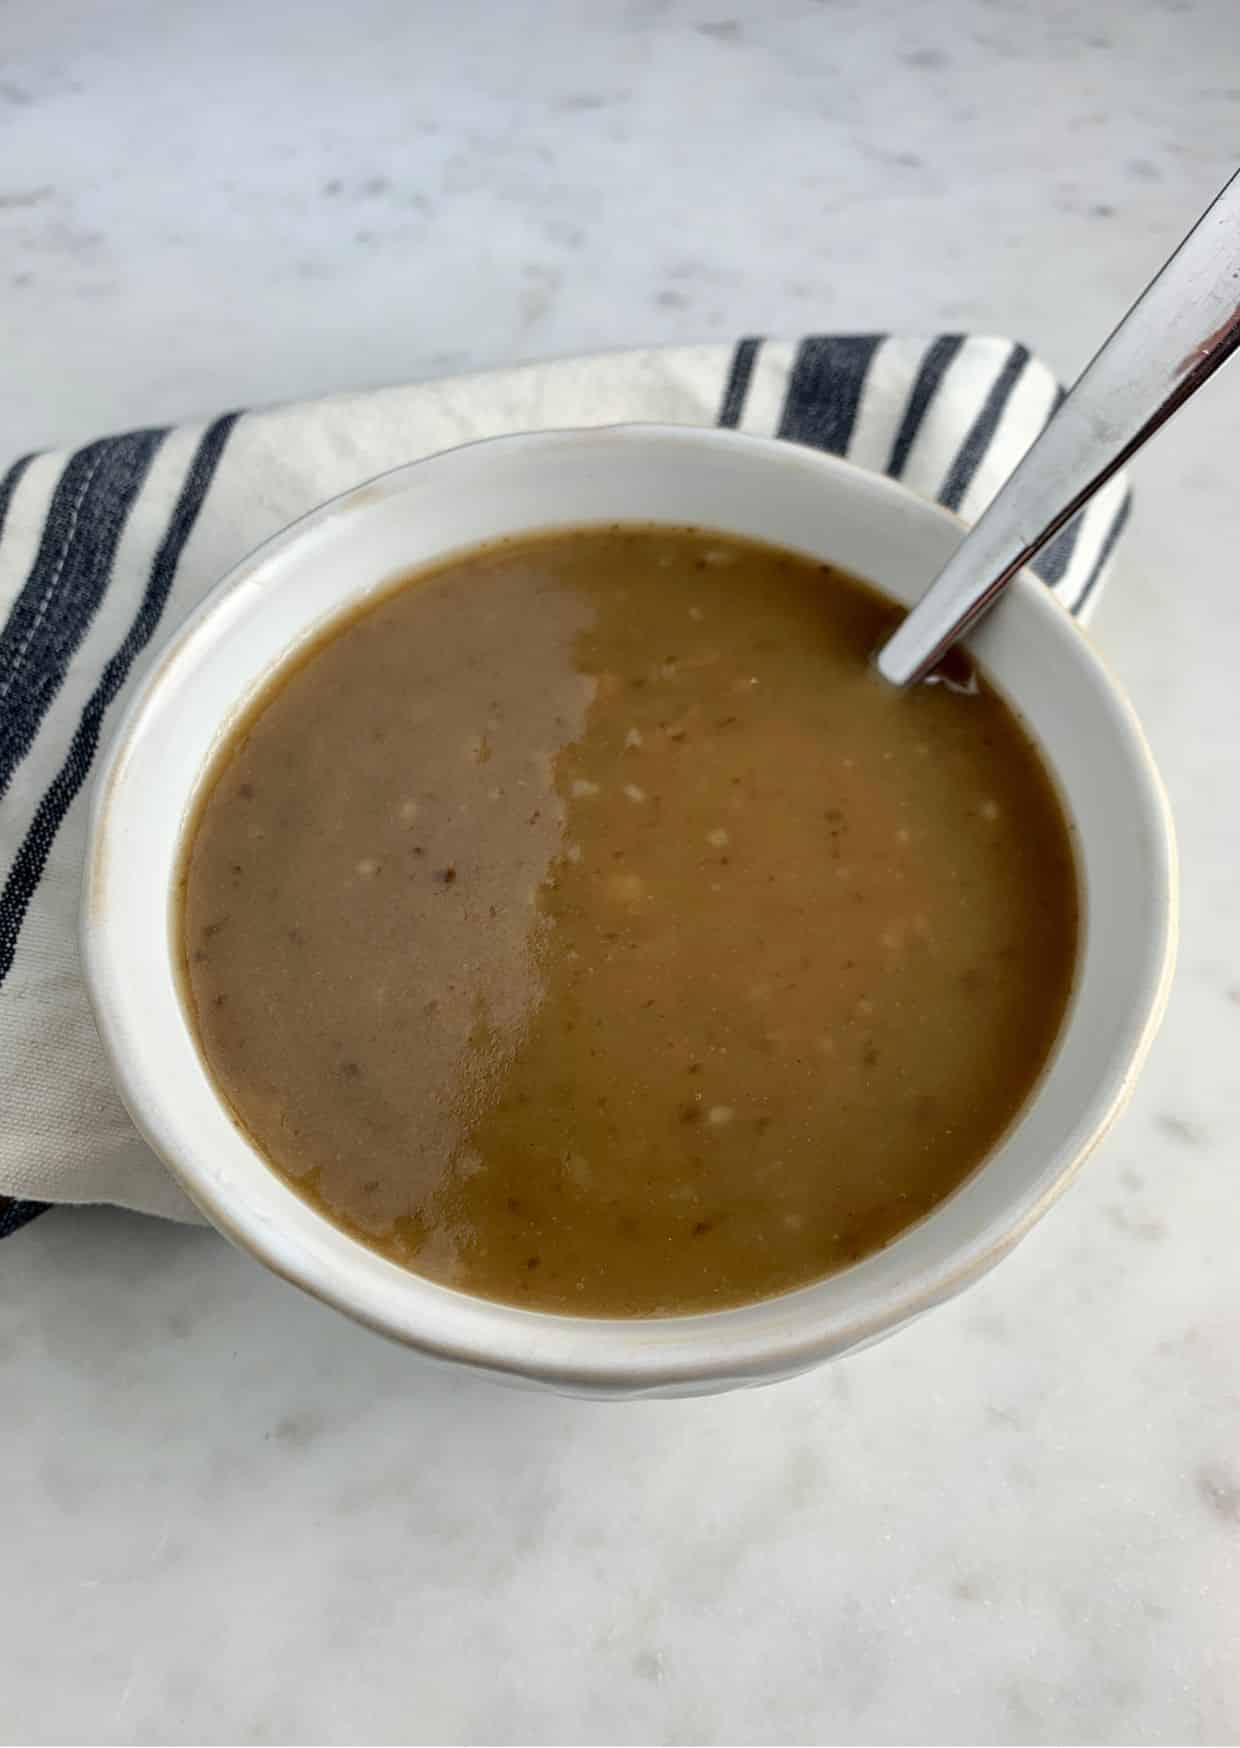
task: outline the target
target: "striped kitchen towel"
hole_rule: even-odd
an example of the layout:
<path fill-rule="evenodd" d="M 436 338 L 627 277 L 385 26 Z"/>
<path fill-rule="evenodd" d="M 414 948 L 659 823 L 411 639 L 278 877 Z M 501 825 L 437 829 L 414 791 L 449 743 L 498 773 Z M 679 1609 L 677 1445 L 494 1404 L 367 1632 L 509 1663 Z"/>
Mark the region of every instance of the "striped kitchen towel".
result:
<path fill-rule="evenodd" d="M 99 747 L 161 643 L 218 578 L 259 542 L 317 503 L 378 472 L 467 440 L 522 430 L 645 420 L 721 425 L 819 447 L 893 476 L 973 521 L 1057 406 L 1060 391 L 1050 372 L 1023 347 L 998 337 L 850 335 L 605 354 L 215 419 L 206 425 L 143 430 L 17 461 L 0 480 L 0 1134 L 0 1237 L 54 1202 L 109 1202 L 176 1218 L 197 1218 L 188 1200 L 134 1132 L 112 1084 L 95 1033 L 79 970 L 76 919 L 91 774 Z M 1116 478 L 1044 553 L 1035 568 L 1074 612 L 1090 607 L 1127 516 L 1128 487 Z"/>

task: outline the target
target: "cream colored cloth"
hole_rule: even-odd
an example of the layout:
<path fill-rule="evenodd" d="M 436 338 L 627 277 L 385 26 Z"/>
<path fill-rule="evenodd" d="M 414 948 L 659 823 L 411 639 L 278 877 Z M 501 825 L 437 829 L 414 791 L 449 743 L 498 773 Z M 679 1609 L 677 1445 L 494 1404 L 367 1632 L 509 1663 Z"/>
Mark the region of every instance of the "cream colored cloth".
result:
<path fill-rule="evenodd" d="M 1051 414 L 1059 391 L 1046 367 L 1004 338 L 851 336 L 608 354 L 256 412 L 203 425 L 107 438 L 80 451 L 23 458 L 0 481 L 0 1139 L 0 1196 L 34 1202 L 110 1202 L 182 1220 L 198 1217 L 170 1174 L 139 1140 L 113 1087 L 97 1040 L 79 969 L 76 918 L 91 773 L 97 751 L 162 642 L 212 585 L 255 545 L 315 504 L 385 469 L 463 442 L 513 431 L 641 420 L 727 425 L 832 449 L 975 518 Z M 1041 559 L 1045 580 L 1074 608 L 1091 602 L 1126 514 L 1127 488 L 1121 479 Z"/>

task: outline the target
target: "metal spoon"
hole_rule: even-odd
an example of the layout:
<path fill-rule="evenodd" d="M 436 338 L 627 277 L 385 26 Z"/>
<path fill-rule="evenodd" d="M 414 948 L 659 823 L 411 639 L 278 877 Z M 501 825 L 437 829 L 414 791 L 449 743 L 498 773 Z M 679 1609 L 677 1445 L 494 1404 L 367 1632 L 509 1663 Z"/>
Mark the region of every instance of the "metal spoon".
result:
<path fill-rule="evenodd" d="M 1089 500 L 1240 345 L 1240 175 L 1236 173 L 1095 356 L 1037 440 L 923 596 L 875 656 L 878 671 L 893 684 L 906 685 L 923 677 L 952 645 L 994 604 L 1006 584 Z"/>

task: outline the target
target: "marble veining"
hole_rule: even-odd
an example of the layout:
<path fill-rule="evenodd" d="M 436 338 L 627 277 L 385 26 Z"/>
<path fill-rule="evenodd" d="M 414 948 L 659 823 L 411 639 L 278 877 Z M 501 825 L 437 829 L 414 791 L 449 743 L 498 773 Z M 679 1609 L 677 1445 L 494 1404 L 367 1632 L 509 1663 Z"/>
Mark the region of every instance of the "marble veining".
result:
<path fill-rule="evenodd" d="M 52 1214 L 0 1246 L 0 1387 L 5 1519 L 0 1621 L 6 1668 L 0 1739 L 138 1741 L 1224 1741 L 1240 1735 L 1240 1199 L 1238 711 L 1230 695 L 1240 517 L 1232 474 L 1240 379 L 1224 371 L 1141 464 L 1139 513 L 1094 632 L 1140 707 L 1173 796 L 1185 871 L 1182 963 L 1165 1029 L 1129 1112 L 1065 1199 L 994 1276 L 881 1347 L 792 1383 L 726 1398 L 600 1405 L 511 1392 L 417 1363 L 266 1276 L 211 1234 L 97 1209 Z M 1070 374 L 1230 171 L 1240 113 L 1240 37 L 1231 0 L 940 0 L 611 0 L 500 6 L 477 0 L 168 8 L 161 0 L 50 0 L 6 16 L 0 80 L 0 456 L 136 423 L 605 345 L 842 327 L 983 327 L 1017 334 Z"/>

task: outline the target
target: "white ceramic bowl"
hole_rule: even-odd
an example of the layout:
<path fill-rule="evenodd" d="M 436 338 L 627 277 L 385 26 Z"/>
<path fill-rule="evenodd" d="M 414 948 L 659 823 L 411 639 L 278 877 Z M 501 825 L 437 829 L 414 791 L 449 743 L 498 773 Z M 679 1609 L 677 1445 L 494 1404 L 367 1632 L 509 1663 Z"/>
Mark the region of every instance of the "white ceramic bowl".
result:
<path fill-rule="evenodd" d="M 1163 790 L 1132 711 L 1076 626 L 1034 578 L 1020 575 L 971 645 L 1039 742 L 1075 826 L 1084 900 L 1083 947 L 1071 1006 L 1055 1055 L 1024 1113 L 992 1156 L 935 1211 L 880 1252 L 817 1284 L 741 1308 L 674 1318 L 614 1320 L 545 1314 L 474 1299 L 406 1272 L 330 1225 L 268 1168 L 223 1109 L 200 1059 L 178 992 L 172 943 L 172 890 L 181 834 L 213 750 L 275 667 L 333 618 L 405 570 L 498 536 L 555 525 L 624 520 L 695 523 L 796 548 L 869 578 L 902 602 L 912 602 L 961 536 L 956 519 L 891 482 L 805 448 L 726 432 L 657 426 L 524 435 L 471 445 L 392 472 L 324 506 L 267 543 L 220 584 L 150 673 L 113 740 L 95 792 L 83 916 L 84 959 L 101 1035 L 134 1122 L 218 1229 L 283 1276 L 359 1320 L 422 1351 L 506 1377 L 599 1396 L 702 1392 L 783 1377 L 889 1333 L 986 1271 L 1023 1235 L 1065 1185 L 1120 1108 L 1160 1016 L 1172 967 L 1175 927 L 1175 849 Z"/>

